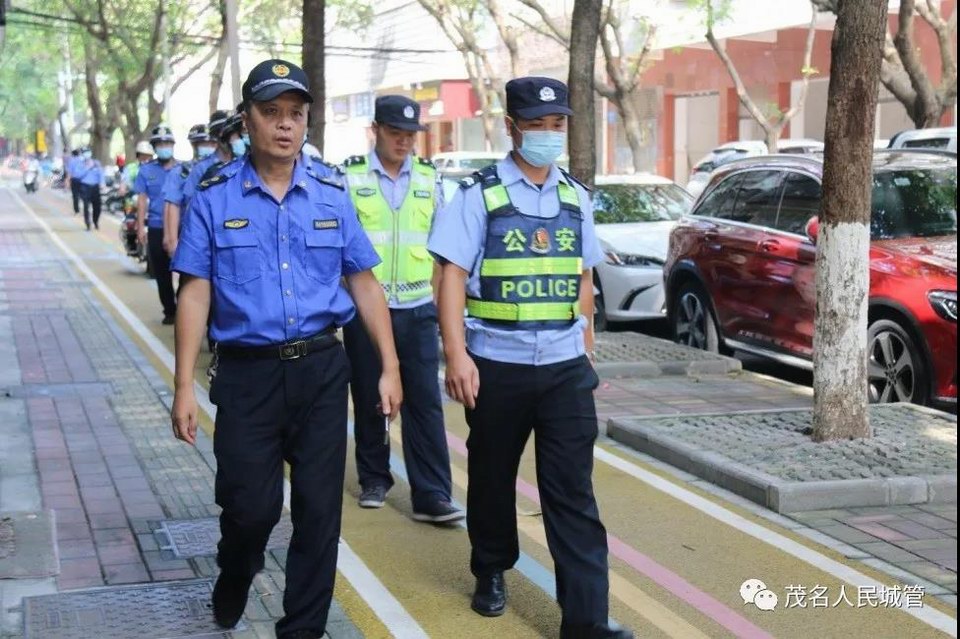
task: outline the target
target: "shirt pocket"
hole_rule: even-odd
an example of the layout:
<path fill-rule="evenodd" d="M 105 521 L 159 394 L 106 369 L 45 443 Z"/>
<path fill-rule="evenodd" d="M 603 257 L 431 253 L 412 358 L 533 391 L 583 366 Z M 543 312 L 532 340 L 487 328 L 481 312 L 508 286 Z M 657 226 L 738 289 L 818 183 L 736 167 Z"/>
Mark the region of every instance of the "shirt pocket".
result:
<path fill-rule="evenodd" d="M 252 229 L 248 230 L 226 230 L 215 234 L 216 250 L 216 265 L 218 278 L 236 284 L 243 284 L 261 277 L 262 272 L 260 251 L 256 235 Z"/>
<path fill-rule="evenodd" d="M 341 275 L 342 254 L 344 243 L 341 229 L 339 227 L 326 229 L 306 229 L 305 234 L 305 248 L 303 258 L 304 271 L 311 278 L 321 282 L 327 283 L 338 279 Z"/>

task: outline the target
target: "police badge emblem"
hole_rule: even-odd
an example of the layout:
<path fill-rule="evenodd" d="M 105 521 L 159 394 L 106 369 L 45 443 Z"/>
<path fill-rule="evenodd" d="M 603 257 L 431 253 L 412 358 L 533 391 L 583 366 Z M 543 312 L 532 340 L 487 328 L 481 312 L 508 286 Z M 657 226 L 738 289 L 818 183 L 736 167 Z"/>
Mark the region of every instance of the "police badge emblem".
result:
<path fill-rule="evenodd" d="M 550 252 L 551 248 L 550 234 L 545 228 L 540 227 L 533 233 L 530 246 L 529 247 L 532 252 L 539 254 L 546 254 Z"/>
<path fill-rule="evenodd" d="M 403 113 L 404 117 L 411 120 L 415 118 L 415 111 L 413 107 L 408 105 L 403 109 Z"/>
<path fill-rule="evenodd" d="M 280 78 L 284 78 L 288 76 L 290 72 L 289 67 L 283 64 L 277 64 L 272 67 L 272 71 L 275 76 Z"/>
<path fill-rule="evenodd" d="M 551 102 L 556 100 L 556 94 L 553 88 L 548 86 L 543 86 L 539 93 L 539 97 L 542 102 Z"/>

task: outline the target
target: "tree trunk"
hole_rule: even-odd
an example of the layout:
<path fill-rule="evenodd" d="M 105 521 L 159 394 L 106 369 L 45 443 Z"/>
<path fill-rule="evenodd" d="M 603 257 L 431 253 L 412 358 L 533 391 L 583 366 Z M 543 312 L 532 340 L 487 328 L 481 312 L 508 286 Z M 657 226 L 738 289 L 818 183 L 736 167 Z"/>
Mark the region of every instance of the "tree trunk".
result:
<path fill-rule="evenodd" d="M 101 97 L 100 90 L 96 77 L 96 71 L 99 67 L 99 63 L 93 43 L 89 39 L 85 39 L 85 83 L 87 98 L 91 116 L 90 139 L 89 145 L 94 156 L 102 162 L 106 161 L 114 128 L 109 121 L 111 119 Z"/>
<path fill-rule="evenodd" d="M 764 137 L 767 148 L 770 153 L 778 153 L 778 144 L 783 125 L 782 123 L 779 127 L 775 125 L 762 127 L 764 131 Z"/>
<path fill-rule="evenodd" d="M 870 437 L 867 386 L 867 305 L 869 281 L 869 224 L 872 178 L 872 151 L 880 70 L 887 16 L 887 0 L 841 0 L 833 36 L 825 136 L 823 187 L 817 255 L 817 297 L 814 336 L 814 389 L 815 399 L 813 436 L 816 441 Z"/>
<path fill-rule="evenodd" d="M 310 108 L 310 119 L 308 133 L 309 140 L 323 153 L 324 149 L 325 115 L 325 69 L 324 65 L 325 33 L 325 0 L 303 0 L 302 24 L 303 68 L 307 76 L 314 101 Z"/>
<path fill-rule="evenodd" d="M 575 115 L 569 121 L 568 143 L 571 173 L 587 185 L 593 185 L 597 167 L 596 148 L 596 126 L 594 92 L 595 62 L 602 7 L 602 0 L 575 0 L 571 21 L 571 28 L 568 82 L 570 107 Z"/>
<path fill-rule="evenodd" d="M 227 14 L 225 0 L 220 0 L 219 4 L 219 8 L 221 19 L 221 34 L 218 47 L 217 57 L 214 69 L 211 74 L 209 95 L 208 100 L 208 109 L 211 114 L 217 110 L 225 72 L 226 63 L 229 56 L 229 45 L 227 35 Z"/>
<path fill-rule="evenodd" d="M 623 124 L 624 132 L 631 154 L 634 171 L 638 173 L 642 171 L 643 161 L 643 153 L 642 132 L 639 114 L 636 104 L 631 101 L 634 96 L 630 95 L 618 95 L 614 102 Z"/>

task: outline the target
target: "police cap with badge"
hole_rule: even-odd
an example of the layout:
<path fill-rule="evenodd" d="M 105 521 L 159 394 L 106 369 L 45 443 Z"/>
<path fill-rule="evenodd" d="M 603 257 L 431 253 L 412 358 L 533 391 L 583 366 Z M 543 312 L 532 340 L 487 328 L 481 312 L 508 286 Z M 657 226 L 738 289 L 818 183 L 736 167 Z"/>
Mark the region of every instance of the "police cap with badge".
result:
<path fill-rule="evenodd" d="M 569 93 L 566 84 L 553 78 L 531 76 L 510 80 L 505 87 L 507 107 L 507 115 L 524 120 L 532 120 L 550 115 L 573 115 L 573 111 L 569 107 Z"/>
<path fill-rule="evenodd" d="M 420 104 L 402 95 L 386 95 L 376 98 L 375 105 L 374 121 L 379 124 L 385 125 L 405 131 L 426 131 L 428 127 L 419 123 L 420 111 Z"/>
<path fill-rule="evenodd" d="M 303 96 L 306 101 L 310 103 L 314 101 L 309 91 L 309 82 L 305 73 L 298 65 L 279 59 L 270 59 L 260 63 L 252 69 L 242 87 L 242 96 L 244 103 L 251 101 L 260 102 L 272 100 L 283 93 L 290 91 L 294 91 Z"/>

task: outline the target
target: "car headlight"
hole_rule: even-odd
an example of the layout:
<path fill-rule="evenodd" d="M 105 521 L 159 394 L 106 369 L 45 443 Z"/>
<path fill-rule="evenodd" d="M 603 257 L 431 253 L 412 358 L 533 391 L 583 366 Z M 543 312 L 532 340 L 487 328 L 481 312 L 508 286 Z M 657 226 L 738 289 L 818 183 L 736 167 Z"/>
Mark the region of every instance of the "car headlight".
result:
<path fill-rule="evenodd" d="M 928 294 L 928 298 L 933 308 L 941 318 L 957 323 L 957 291 L 933 291 Z"/>
<path fill-rule="evenodd" d="M 664 267 L 664 261 L 660 259 L 647 256 L 637 255 L 612 251 L 608 250 L 605 254 L 607 263 L 616 266 L 647 267 Z"/>

